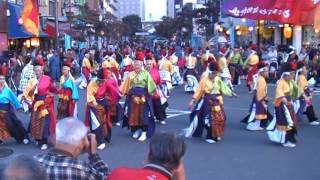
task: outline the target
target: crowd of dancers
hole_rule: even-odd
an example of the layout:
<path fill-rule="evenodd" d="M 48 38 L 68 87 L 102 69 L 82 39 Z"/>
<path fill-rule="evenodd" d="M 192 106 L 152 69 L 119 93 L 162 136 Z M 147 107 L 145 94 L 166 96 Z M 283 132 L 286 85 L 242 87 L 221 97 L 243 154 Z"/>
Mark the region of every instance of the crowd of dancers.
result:
<path fill-rule="evenodd" d="M 174 47 L 164 47 L 156 58 L 151 50 L 144 48 L 138 48 L 134 50 L 123 48 L 123 58 L 120 64 L 116 59 L 115 54 L 111 49 L 103 53 L 103 62 L 97 63 L 93 58 L 89 51 L 85 51 L 81 66 L 81 76 L 78 84 L 71 73 L 73 63 L 71 59 L 65 59 L 62 68 L 62 75 L 58 84 L 49 76 L 44 75 L 45 62 L 40 58 L 36 58 L 32 61 L 34 74 L 28 81 L 26 87 L 18 98 L 6 84 L 4 74 L 0 71 L 0 137 L 1 143 L 12 136 L 20 143 L 28 144 L 31 138 L 44 151 L 54 139 L 56 122 L 65 117 L 78 117 L 78 113 L 85 113 L 85 123 L 91 132 L 97 136 L 98 149 L 104 149 L 112 137 L 112 126 L 116 125 L 128 128 L 131 132 L 132 138 L 142 142 L 154 135 L 156 127 L 156 121 L 165 126 L 167 117 L 166 112 L 169 106 L 168 100 L 175 86 L 183 85 L 186 93 L 194 93 L 188 107 L 191 111 L 189 127 L 183 130 L 183 136 L 188 137 L 201 137 L 204 130 L 208 131 L 204 141 L 211 143 L 215 143 L 223 139 L 226 115 L 223 105 L 223 96 L 231 96 L 236 97 L 235 88 L 241 81 L 240 77 L 246 74 L 247 86 L 249 91 L 253 96 L 248 115 L 242 120 L 246 125 L 246 130 L 266 130 L 270 140 L 281 144 L 286 147 L 296 147 L 297 124 L 302 120 L 305 114 L 308 118 L 311 125 L 319 125 L 312 104 L 312 93 L 308 87 L 308 82 L 306 77 L 307 69 L 304 61 L 296 63 L 288 61 L 282 64 L 280 69 L 281 75 L 277 83 L 274 98 L 267 98 L 267 80 L 269 72 L 269 65 L 260 60 L 254 48 L 249 49 L 250 53 L 244 62 L 238 48 L 230 49 L 221 48 L 216 56 L 207 48 L 202 49 L 200 54 L 195 55 L 193 49 L 185 46 L 182 58 L 178 58 Z M 26 131 L 14 110 L 20 108 L 30 113 L 30 122 Z M 85 110 L 79 111 L 77 105 L 79 98 L 78 87 L 86 91 L 86 105 Z M 268 112 L 268 105 L 272 101 L 274 105 L 274 111 Z M 54 96 L 58 97 L 57 111 L 55 111 Z M 120 104 L 120 98 L 126 99 L 124 105 Z"/>

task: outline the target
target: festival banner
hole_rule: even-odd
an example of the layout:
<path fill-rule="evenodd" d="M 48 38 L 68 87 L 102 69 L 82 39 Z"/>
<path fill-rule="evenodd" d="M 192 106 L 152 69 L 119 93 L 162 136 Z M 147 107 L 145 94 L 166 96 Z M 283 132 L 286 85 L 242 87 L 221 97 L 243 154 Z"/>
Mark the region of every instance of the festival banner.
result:
<path fill-rule="evenodd" d="M 39 36 L 39 16 L 37 0 L 24 0 L 23 3 L 23 10 L 21 14 L 22 21 L 23 21 L 22 23 L 26 31 L 37 37 Z"/>
<path fill-rule="evenodd" d="M 319 0 L 280 0 L 282 1 L 276 0 L 260 1 L 254 0 L 225 0 L 222 5 L 222 9 L 223 13 L 229 16 L 240 18 L 246 18 L 256 20 L 270 20 L 277 21 L 281 23 L 285 23 L 301 25 L 310 25 L 314 24 L 315 19 L 316 15 L 316 10 L 320 5 Z"/>

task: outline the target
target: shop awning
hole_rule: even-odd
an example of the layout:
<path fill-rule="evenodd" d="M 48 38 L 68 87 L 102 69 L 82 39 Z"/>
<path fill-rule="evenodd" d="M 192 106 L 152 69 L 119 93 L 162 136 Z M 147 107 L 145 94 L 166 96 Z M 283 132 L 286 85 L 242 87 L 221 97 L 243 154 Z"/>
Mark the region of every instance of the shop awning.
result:
<path fill-rule="evenodd" d="M 9 3 L 8 2 L 8 6 L 10 13 L 10 15 L 8 19 L 8 38 L 11 39 L 24 38 L 28 38 L 32 37 L 32 35 L 24 30 L 23 26 L 18 24 L 18 20 L 20 16 L 22 10 L 22 6 L 17 5 Z"/>
<path fill-rule="evenodd" d="M 222 10 L 224 14 L 229 16 L 241 18 L 246 18 L 256 20 L 271 20 L 276 21 L 282 23 L 286 23 L 300 25 L 311 25 L 315 23 L 318 18 L 319 18 L 320 14 L 315 12 L 320 8 L 320 1 L 310 0 L 280 0 L 282 1 L 276 0 L 260 1 L 254 0 L 225 0 L 222 5 Z"/>

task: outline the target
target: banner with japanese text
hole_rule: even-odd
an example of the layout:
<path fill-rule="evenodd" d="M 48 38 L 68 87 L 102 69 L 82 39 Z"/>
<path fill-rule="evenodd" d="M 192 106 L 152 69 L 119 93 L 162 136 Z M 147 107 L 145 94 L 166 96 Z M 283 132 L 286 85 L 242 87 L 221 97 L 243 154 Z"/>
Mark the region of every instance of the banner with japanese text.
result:
<path fill-rule="evenodd" d="M 264 1 L 250 0 L 225 0 L 222 5 L 222 10 L 224 14 L 229 16 L 241 18 L 245 18 L 257 20 L 270 20 L 277 21 L 281 23 L 285 23 L 301 25 L 309 25 L 314 24 L 316 15 L 317 17 L 316 10 L 319 5 L 320 7 L 320 0 L 268 0 Z"/>

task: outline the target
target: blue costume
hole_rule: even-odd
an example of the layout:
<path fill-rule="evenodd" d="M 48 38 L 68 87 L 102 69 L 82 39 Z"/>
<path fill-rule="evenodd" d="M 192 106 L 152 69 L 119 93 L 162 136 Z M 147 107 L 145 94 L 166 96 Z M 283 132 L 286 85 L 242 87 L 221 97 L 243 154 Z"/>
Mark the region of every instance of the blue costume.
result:
<path fill-rule="evenodd" d="M 16 96 L 15 95 L 8 87 L 4 86 L 0 92 L 0 140 L 4 140 L 13 137 L 17 140 L 18 143 L 22 143 L 23 139 L 27 138 L 27 133 L 21 122 L 17 117 L 15 114 L 14 109 L 22 108 Z"/>

